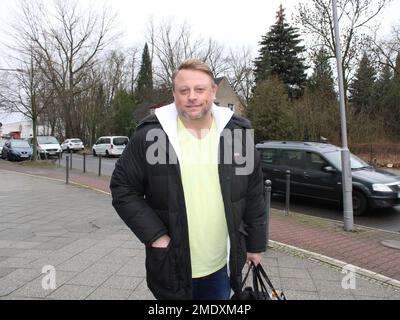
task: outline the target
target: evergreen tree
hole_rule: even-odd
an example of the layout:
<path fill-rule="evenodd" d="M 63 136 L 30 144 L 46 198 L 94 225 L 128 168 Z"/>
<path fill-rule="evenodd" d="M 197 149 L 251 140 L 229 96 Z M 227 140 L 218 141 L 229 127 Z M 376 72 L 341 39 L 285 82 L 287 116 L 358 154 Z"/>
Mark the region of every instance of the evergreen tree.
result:
<path fill-rule="evenodd" d="M 134 97 L 125 90 L 121 90 L 116 93 L 115 97 L 112 102 L 112 106 L 114 111 L 114 135 L 123 135 L 130 136 L 136 126 L 136 122 L 133 116 L 133 113 L 135 109 L 135 101 Z"/>
<path fill-rule="evenodd" d="M 393 76 L 391 67 L 387 64 L 382 68 L 379 77 L 376 82 L 375 89 L 375 93 L 376 105 L 379 109 L 379 112 L 384 113 L 385 113 L 386 106 L 387 102 L 386 100 L 388 96 L 388 94 L 391 89 L 392 84 L 393 80 Z"/>
<path fill-rule="evenodd" d="M 153 82 L 152 69 L 152 65 L 149 52 L 147 43 L 146 43 L 142 54 L 142 58 L 141 67 L 138 76 L 138 80 L 135 95 L 139 103 L 150 101 L 152 97 L 153 91 Z"/>
<path fill-rule="evenodd" d="M 291 111 L 291 107 L 283 82 L 276 77 L 271 77 L 270 79 L 259 82 L 249 103 L 246 109 L 246 115 L 252 123 L 252 125 L 255 131 L 255 140 L 259 142 L 266 139 L 288 139 L 291 133 L 289 115 Z"/>
<path fill-rule="evenodd" d="M 308 87 L 312 93 L 318 92 L 319 95 L 323 95 L 329 98 L 336 99 L 336 93 L 334 87 L 334 82 L 332 69 L 330 64 L 328 55 L 325 49 L 321 49 L 316 53 L 314 60 L 314 68 L 313 73 L 309 79 L 308 83 Z"/>
<path fill-rule="evenodd" d="M 290 26 L 285 20 L 284 10 L 282 4 L 277 14 L 277 22 L 271 27 L 269 32 L 263 37 L 260 43 L 261 47 L 259 51 L 259 56 L 255 61 L 255 77 L 256 83 L 268 79 L 272 76 L 277 76 L 282 80 L 285 85 L 289 98 L 294 99 L 299 98 L 302 94 L 306 79 L 304 59 L 299 56 L 304 52 L 304 46 L 300 45 L 301 39 L 299 39 L 298 29 Z"/>
<path fill-rule="evenodd" d="M 362 112 L 368 114 L 375 113 L 375 83 L 377 75 L 376 71 L 366 53 L 364 53 L 357 70 L 355 78 L 350 85 L 349 92 L 350 90 L 350 98 L 349 100 L 354 110 L 355 114 Z"/>
<path fill-rule="evenodd" d="M 397 56 L 394 72 L 393 78 L 392 78 L 390 87 L 383 102 L 385 106 L 385 117 L 387 121 L 387 127 L 389 132 L 393 134 L 398 138 L 400 137 L 400 125 L 399 127 L 400 119 L 400 51 Z"/>

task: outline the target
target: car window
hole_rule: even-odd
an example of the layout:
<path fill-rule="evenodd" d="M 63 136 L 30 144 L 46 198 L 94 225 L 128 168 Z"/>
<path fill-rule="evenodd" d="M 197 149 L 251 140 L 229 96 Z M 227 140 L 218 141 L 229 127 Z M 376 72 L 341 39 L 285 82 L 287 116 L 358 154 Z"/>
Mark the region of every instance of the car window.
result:
<path fill-rule="evenodd" d="M 307 152 L 307 158 L 306 165 L 306 169 L 318 171 L 323 171 L 323 169 L 324 167 L 329 165 L 329 164 L 322 156 L 317 153 L 313 152 Z"/>
<path fill-rule="evenodd" d="M 277 150 L 275 149 L 260 149 L 260 151 L 261 161 L 263 165 L 269 165 L 276 164 L 277 160 L 276 158 L 277 154 Z"/>
<path fill-rule="evenodd" d="M 113 140 L 113 144 L 117 146 L 126 145 L 128 144 L 129 139 L 126 137 L 117 137 L 119 138 L 114 138 Z"/>
<path fill-rule="evenodd" d="M 0 141 L 0 147 L 4 145 L 5 143 L 5 141 Z"/>
<path fill-rule="evenodd" d="M 325 157 L 330 161 L 332 162 L 334 166 L 340 170 L 342 169 L 341 156 L 341 152 L 339 151 L 336 151 L 332 152 L 328 152 L 324 153 Z M 368 167 L 370 166 L 367 163 L 356 156 L 350 153 L 350 159 L 351 169 L 358 169 Z"/>
<path fill-rule="evenodd" d="M 70 141 L 73 143 L 79 143 L 83 142 L 79 139 L 74 139 Z"/>
<path fill-rule="evenodd" d="M 303 151 L 299 150 L 281 150 L 280 159 L 280 164 L 292 168 L 298 168 L 302 169 L 304 167 L 302 159 L 303 157 Z"/>
<path fill-rule="evenodd" d="M 57 144 L 59 143 L 55 137 L 49 136 L 40 136 L 36 139 L 38 139 L 38 143 L 41 144 Z"/>
<path fill-rule="evenodd" d="M 13 147 L 22 148 L 30 148 L 30 146 L 28 142 L 24 140 L 14 140 L 11 142 L 11 146 Z"/>
<path fill-rule="evenodd" d="M 110 144 L 111 143 L 111 139 L 110 138 L 106 138 L 104 139 L 103 140 L 103 144 Z"/>

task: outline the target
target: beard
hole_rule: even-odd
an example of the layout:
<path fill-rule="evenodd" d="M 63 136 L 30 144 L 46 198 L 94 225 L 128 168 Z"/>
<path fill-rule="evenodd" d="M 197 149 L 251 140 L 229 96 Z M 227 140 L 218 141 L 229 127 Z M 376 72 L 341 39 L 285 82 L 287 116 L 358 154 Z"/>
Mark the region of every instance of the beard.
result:
<path fill-rule="evenodd" d="M 212 104 L 208 103 L 210 102 L 206 102 L 200 111 L 200 112 L 194 115 L 190 115 L 189 113 L 184 110 L 178 109 L 178 111 L 179 115 L 189 120 L 197 120 L 202 119 L 208 115 L 211 111 Z"/>

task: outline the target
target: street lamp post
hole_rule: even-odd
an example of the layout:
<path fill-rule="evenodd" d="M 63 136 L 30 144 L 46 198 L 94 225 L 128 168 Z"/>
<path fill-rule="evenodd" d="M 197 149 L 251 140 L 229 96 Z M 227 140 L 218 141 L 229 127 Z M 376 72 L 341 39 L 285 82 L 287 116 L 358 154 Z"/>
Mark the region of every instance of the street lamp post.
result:
<path fill-rule="evenodd" d="M 352 193 L 352 180 L 350 160 L 350 152 L 348 148 L 346 121 L 346 114 L 344 92 L 344 87 L 342 63 L 341 47 L 339 33 L 339 24 L 337 10 L 337 0 L 333 0 L 332 3 L 333 15 L 335 34 L 336 52 L 337 66 L 339 85 L 340 107 L 341 128 L 342 148 L 341 157 L 342 163 L 342 179 L 343 201 L 344 231 L 352 231 L 353 227 L 353 216 Z"/>

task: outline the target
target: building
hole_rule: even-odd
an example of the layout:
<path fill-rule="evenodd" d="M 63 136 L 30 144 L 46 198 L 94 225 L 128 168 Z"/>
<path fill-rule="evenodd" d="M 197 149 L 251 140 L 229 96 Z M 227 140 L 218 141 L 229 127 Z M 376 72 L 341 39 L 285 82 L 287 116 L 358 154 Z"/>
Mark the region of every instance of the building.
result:
<path fill-rule="evenodd" d="M 9 117 L 9 121 L 14 121 L 12 122 L 4 122 L 0 120 L 1 125 L 0 128 L 0 137 L 6 138 L 23 139 L 27 139 L 33 135 L 32 122 L 31 120 L 21 119 L 20 120 L 16 119 L 10 119 Z M 42 125 L 39 125 L 37 129 L 38 135 L 49 135 L 49 128 Z"/>
<path fill-rule="evenodd" d="M 222 107 L 226 107 L 231 109 L 235 113 L 239 115 L 243 115 L 245 106 L 243 102 L 242 102 L 240 98 L 233 89 L 226 77 L 215 78 L 215 82 L 218 86 L 218 90 L 216 96 L 215 104 L 216 104 Z"/>

